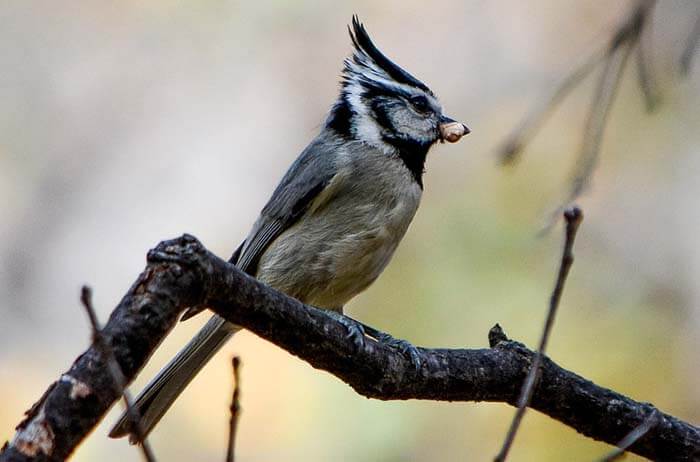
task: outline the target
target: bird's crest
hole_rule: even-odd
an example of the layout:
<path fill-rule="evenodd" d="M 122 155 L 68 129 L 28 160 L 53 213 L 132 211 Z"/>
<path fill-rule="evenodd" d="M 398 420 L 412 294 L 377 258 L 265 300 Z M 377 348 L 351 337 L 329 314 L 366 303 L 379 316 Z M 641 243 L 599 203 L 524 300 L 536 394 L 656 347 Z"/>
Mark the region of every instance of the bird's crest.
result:
<path fill-rule="evenodd" d="M 411 86 L 432 94 L 426 85 L 393 62 L 376 47 L 370 38 L 365 28 L 355 14 L 352 20 L 352 25 L 347 27 L 355 49 L 352 55 L 345 60 L 345 66 L 343 78 L 344 84 L 349 84 L 357 79 L 361 83 L 372 85 L 390 85 L 394 83 Z"/>

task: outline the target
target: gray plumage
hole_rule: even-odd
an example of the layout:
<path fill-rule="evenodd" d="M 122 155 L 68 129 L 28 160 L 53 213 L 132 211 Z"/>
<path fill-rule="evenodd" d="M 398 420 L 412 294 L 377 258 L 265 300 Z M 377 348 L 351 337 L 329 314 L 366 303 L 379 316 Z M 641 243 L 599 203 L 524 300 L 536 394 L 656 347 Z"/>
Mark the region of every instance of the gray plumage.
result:
<path fill-rule="evenodd" d="M 300 171 L 290 170 L 289 185 L 278 190 L 279 197 L 292 203 L 310 187 L 309 172 L 326 171 L 323 179 L 325 186 L 309 204 L 306 213 L 272 242 L 260 258 L 256 278 L 307 304 L 340 312 L 344 304 L 372 283 L 385 267 L 408 227 L 418 207 L 422 191 L 398 157 L 389 157 L 380 149 L 369 147 L 360 142 L 344 142 L 325 131 L 299 159 Z M 266 226 L 268 215 L 279 203 L 272 200 L 270 208 L 266 207 L 253 232 L 260 226 Z M 324 154 L 319 156 L 319 150 L 324 150 Z"/>
<path fill-rule="evenodd" d="M 356 48 L 353 56 L 346 61 L 341 93 L 323 129 L 291 166 L 272 195 L 246 239 L 232 259 L 237 266 L 267 284 L 307 304 L 341 313 L 344 305 L 373 282 L 387 265 L 415 214 L 421 198 L 423 163 L 429 147 L 444 136 L 443 127 L 457 123 L 443 115 L 437 100 L 427 87 L 391 62 L 374 47 L 361 24 L 354 17 L 351 35 Z M 138 396 L 135 405 L 141 416 L 142 429 L 148 434 L 192 379 L 208 361 L 238 329 L 214 314 L 202 329 Z M 110 434 L 113 438 L 129 434 L 129 420 L 124 414 Z"/>

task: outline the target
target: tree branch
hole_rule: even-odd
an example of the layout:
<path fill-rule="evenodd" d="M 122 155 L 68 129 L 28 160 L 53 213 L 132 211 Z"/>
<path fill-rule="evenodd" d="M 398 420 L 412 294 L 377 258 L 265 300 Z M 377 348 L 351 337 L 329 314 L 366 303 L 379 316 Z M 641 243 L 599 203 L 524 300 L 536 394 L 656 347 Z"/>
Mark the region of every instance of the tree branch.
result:
<path fill-rule="evenodd" d="M 205 305 L 228 320 L 244 327 L 306 361 L 314 367 L 330 372 L 364 396 L 384 400 L 407 399 L 426 399 L 446 401 L 485 401 L 515 403 L 534 356 L 533 352 L 521 344 L 508 340 L 503 333 L 489 335 L 495 344 L 489 349 L 421 349 L 421 367 L 417 370 L 409 358 L 392 348 L 369 339 L 359 351 L 347 337 L 345 327 L 322 311 L 305 305 L 266 286 L 206 250 L 194 237 L 186 235 L 160 244 L 149 253 L 146 268 L 115 309 L 102 332 L 127 380 L 131 382 L 160 342 L 175 324 L 180 313 L 189 306 Z M 93 345 L 75 361 L 68 373 L 76 382 L 56 381 L 27 413 L 27 417 L 18 425 L 15 437 L 0 453 L 0 461 L 64 460 L 98 423 L 119 397 L 102 356 Z M 531 407 L 575 429 L 588 437 L 615 444 L 640 425 L 655 408 L 599 386 L 560 367 L 545 356 L 542 364 L 540 380 L 532 398 Z M 652 459 L 695 461 L 700 453 L 700 429 L 660 411 L 657 424 L 627 450 Z M 36 441 L 32 448 L 17 443 L 22 441 Z M 77 382 L 82 393 L 74 393 Z"/>
<path fill-rule="evenodd" d="M 92 335 L 92 342 L 95 348 L 99 349 L 100 354 L 106 359 L 107 363 L 108 371 L 112 378 L 114 386 L 117 392 L 121 394 L 134 431 L 133 436 L 138 443 L 142 451 L 144 458 L 147 462 L 155 462 L 156 460 L 148 442 L 145 437 L 138 412 L 133 406 L 133 401 L 129 392 L 126 387 L 127 383 L 119 366 L 116 361 L 110 348 L 103 338 L 96 313 L 92 304 L 92 290 L 87 286 L 82 286 L 80 300 L 87 313 L 91 325 Z M 64 377 L 71 377 L 65 374 Z"/>
<path fill-rule="evenodd" d="M 691 32 L 688 37 L 686 45 L 681 56 L 681 71 L 682 75 L 686 75 L 689 73 L 692 63 L 693 56 L 694 56 L 700 42 L 700 12 L 696 19 Z"/>

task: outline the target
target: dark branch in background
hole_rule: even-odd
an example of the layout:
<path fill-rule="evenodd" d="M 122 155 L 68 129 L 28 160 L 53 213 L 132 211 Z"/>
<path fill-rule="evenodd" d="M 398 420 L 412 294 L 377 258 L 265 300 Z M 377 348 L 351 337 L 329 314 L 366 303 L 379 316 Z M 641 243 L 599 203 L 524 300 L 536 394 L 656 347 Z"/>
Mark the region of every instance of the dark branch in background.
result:
<path fill-rule="evenodd" d="M 640 86 L 645 99 L 647 109 L 651 111 L 655 108 L 659 99 L 658 92 L 648 59 L 642 37 L 656 0 L 639 0 L 619 27 L 614 31 L 609 41 L 602 51 L 596 51 L 567 77 L 563 81 L 541 107 L 527 116 L 521 124 L 508 138 L 498 152 L 502 164 L 510 164 L 517 161 L 526 146 L 558 104 L 600 64 L 604 62 L 604 68 L 591 101 L 581 146 L 570 180 L 570 188 L 563 202 L 552 216 L 558 217 L 563 209 L 580 195 L 588 185 L 598 160 L 601 145 L 609 112 L 614 102 L 622 75 L 626 67 L 630 53 L 637 46 L 637 67 Z M 554 220 L 549 220 L 548 227 L 552 226 Z"/>
<path fill-rule="evenodd" d="M 501 462 L 505 461 L 525 412 L 531 401 L 543 358 L 563 291 L 566 279 L 574 260 L 572 249 L 578 228 L 583 218 L 583 214 L 579 208 L 575 207 L 564 212 L 566 224 L 565 233 L 565 241 L 555 287 L 550 298 L 548 312 L 538 348 L 535 355 L 534 360 L 523 385 L 517 403 L 517 409 L 499 454 L 495 457 L 494 462 Z"/>
<path fill-rule="evenodd" d="M 650 62 L 648 41 L 650 40 L 650 34 L 645 34 L 641 30 L 636 49 L 637 74 L 640 88 L 644 97 L 647 113 L 653 113 L 660 103 L 660 97 L 658 85 L 653 69 Z"/>
<path fill-rule="evenodd" d="M 234 386 L 230 410 L 231 418 L 230 416 L 229 433 L 227 451 L 226 462 L 235 462 L 235 440 L 237 432 L 237 425 L 241 410 L 240 403 L 240 358 L 235 355 L 232 361 Z"/>
<path fill-rule="evenodd" d="M 516 404 L 520 389 L 534 358 L 534 353 L 521 344 L 508 340 L 502 332 L 491 332 L 492 349 L 420 349 L 421 367 L 417 369 L 410 358 L 390 346 L 367 339 L 361 349 L 349 338 L 345 326 L 323 311 L 307 306 L 264 285 L 208 251 L 192 236 L 162 242 L 148 254 L 148 265 L 113 312 L 102 333 L 129 383 L 188 306 L 205 305 L 229 321 L 245 328 L 306 361 L 313 367 L 330 372 L 363 396 L 385 400 L 424 399 L 446 401 L 486 401 Z M 17 433 L 0 454 L 0 461 L 63 461 L 99 422 L 119 397 L 102 356 L 93 345 L 74 362 L 67 374 L 83 385 L 84 392 L 73 396 L 74 385 L 61 380 L 52 385 L 17 427 Z M 540 379 L 530 406 L 591 438 L 615 444 L 639 425 L 655 408 L 594 384 L 543 357 Z M 629 448 L 631 452 L 653 459 L 684 461 L 696 460 L 700 450 L 700 429 L 668 414 L 659 412 L 659 423 Z M 29 452 L 15 442 L 41 438 L 40 450 Z"/>
<path fill-rule="evenodd" d="M 633 43 L 622 40 L 620 46 L 612 47 L 599 81 L 590 108 L 583 135 L 582 145 L 570 183 L 570 191 L 565 203 L 573 201 L 583 192 L 589 182 L 598 160 L 601 144 L 609 113 L 620 83 L 625 66 L 632 51 Z"/>
<path fill-rule="evenodd" d="M 590 74 L 595 68 L 607 55 L 607 45 L 604 50 L 599 50 L 577 67 L 559 85 L 551 96 L 528 114 L 506 140 L 499 149 L 500 162 L 505 165 L 512 164 L 519 160 L 520 156 L 527 145 L 540 129 L 544 123 L 566 96 Z"/>
<path fill-rule="evenodd" d="M 155 458 L 149 444 L 143 436 L 143 430 L 138 412 L 132 404 L 133 402 L 130 394 L 126 387 L 127 383 L 120 367 L 117 363 L 110 347 L 102 336 L 98 318 L 92 304 L 92 292 L 89 286 L 82 286 L 80 300 L 88 315 L 91 324 L 92 340 L 93 345 L 98 349 L 102 357 L 106 358 L 108 371 L 112 379 L 115 391 L 121 394 L 134 431 L 134 437 L 140 445 L 144 458 L 148 462 L 155 462 Z"/>
<path fill-rule="evenodd" d="M 698 14 L 692 30 L 689 36 L 680 60 L 681 64 L 681 71 L 683 75 L 687 75 L 689 73 L 692 63 L 693 58 L 700 42 L 700 11 Z"/>

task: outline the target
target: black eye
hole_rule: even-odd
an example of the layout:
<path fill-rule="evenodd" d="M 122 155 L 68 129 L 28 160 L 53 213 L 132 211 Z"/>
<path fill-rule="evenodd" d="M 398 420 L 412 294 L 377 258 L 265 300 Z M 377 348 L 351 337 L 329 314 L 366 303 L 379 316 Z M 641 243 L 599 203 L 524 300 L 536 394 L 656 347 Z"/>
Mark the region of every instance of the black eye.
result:
<path fill-rule="evenodd" d="M 421 113 L 427 113 L 430 109 L 429 101 L 425 96 L 421 95 L 417 95 L 410 98 L 410 102 L 413 107 L 417 111 Z"/>

